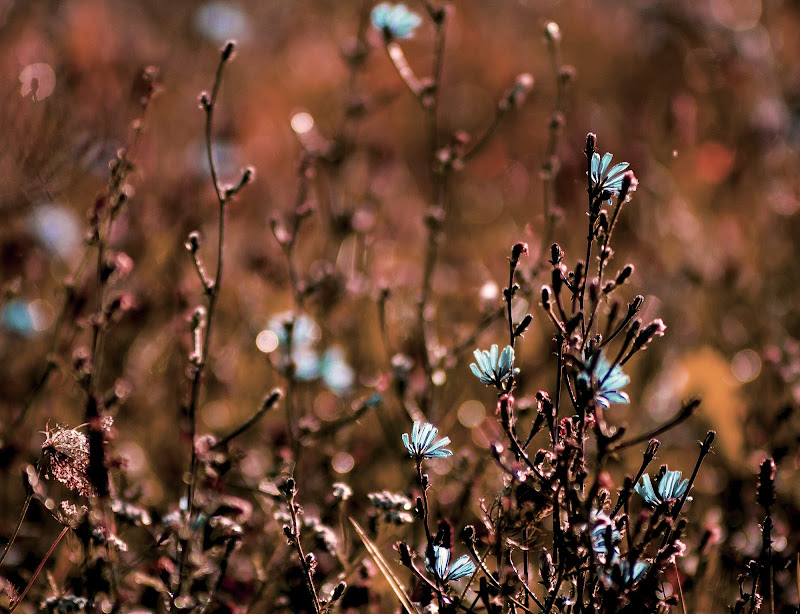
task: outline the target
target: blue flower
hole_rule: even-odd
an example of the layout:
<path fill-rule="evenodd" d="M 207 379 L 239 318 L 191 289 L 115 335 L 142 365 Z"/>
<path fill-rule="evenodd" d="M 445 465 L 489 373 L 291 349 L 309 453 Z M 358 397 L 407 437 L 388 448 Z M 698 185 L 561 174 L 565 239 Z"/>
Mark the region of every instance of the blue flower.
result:
<path fill-rule="evenodd" d="M 350 390 L 355 380 L 355 373 L 351 366 L 346 362 L 342 349 L 335 346 L 330 348 L 324 353 L 319 362 L 319 370 L 326 385 L 332 390 L 338 394 L 343 394 Z"/>
<path fill-rule="evenodd" d="M 618 546 L 622 539 L 622 535 L 610 518 L 602 512 L 592 512 L 590 534 L 592 549 L 601 562 L 605 562 L 608 553 L 609 539 L 610 537 L 610 544 L 613 548 L 610 559 L 611 562 L 615 562 L 620 557 L 620 550 Z"/>
<path fill-rule="evenodd" d="M 606 409 L 612 404 L 626 404 L 630 402 L 628 395 L 620 390 L 630 382 L 630 378 L 623 373 L 620 366 L 615 364 L 613 368 L 600 351 L 590 357 L 585 364 L 583 372 L 579 374 L 578 380 L 584 383 L 588 389 L 592 389 L 594 399 L 596 403 Z"/>
<path fill-rule="evenodd" d="M 449 549 L 441 546 L 433 546 L 435 557 L 436 558 L 434 567 L 431 567 L 430 561 L 426 558 L 426 568 L 433 573 L 442 583 L 470 576 L 475 572 L 476 568 L 474 564 L 470 559 L 468 555 L 463 555 L 456 560 L 451 567 L 449 564 L 451 554 Z"/>
<path fill-rule="evenodd" d="M 477 364 L 471 362 L 470 367 L 474 375 L 485 385 L 493 385 L 501 388 L 502 382 L 510 377 L 519 373 L 519 369 L 513 368 L 514 354 L 514 350 L 511 346 L 507 346 L 498 356 L 498 345 L 492 344 L 490 351 L 482 351 L 475 349 L 474 354 Z"/>
<path fill-rule="evenodd" d="M 447 436 L 435 442 L 439 430 L 430 423 L 422 423 L 415 421 L 412 427 L 412 432 L 410 438 L 407 433 L 402 434 L 402 440 L 410 455 L 418 460 L 438 458 L 444 458 L 452 455 L 451 451 L 443 448 L 451 442 Z"/>
<path fill-rule="evenodd" d="M 293 347 L 309 347 L 315 344 L 319 340 L 320 334 L 320 328 L 310 316 L 303 314 L 296 315 L 291 312 L 283 312 L 272 317 L 267 326 L 276 336 L 280 345 L 284 347 L 288 345 L 290 331 L 292 334 L 292 343 Z"/>
<path fill-rule="evenodd" d="M 392 5 L 391 3 L 385 2 L 374 7 L 371 13 L 371 20 L 374 27 L 383 33 L 384 37 L 388 41 L 394 38 L 406 39 L 412 37 L 415 29 L 421 24 L 422 20 L 420 16 L 408 10 L 405 4 Z"/>
<path fill-rule="evenodd" d="M 642 475 L 641 482 L 634 486 L 635 491 L 650 505 L 656 506 L 665 501 L 677 499 L 685 494 L 688 486 L 688 479 L 681 480 L 681 471 L 666 471 L 659 481 L 657 491 L 654 490 L 649 474 Z"/>
<path fill-rule="evenodd" d="M 629 163 L 625 162 L 619 163 L 609 169 L 610 163 L 613 157 L 611 153 L 605 153 L 601 158 L 598 153 L 594 153 L 591 162 L 591 179 L 593 190 L 599 194 L 603 194 L 603 200 L 610 200 L 611 197 L 618 195 L 621 189 L 625 171 L 629 167 Z M 628 191 L 634 191 L 637 183 L 633 182 Z"/>
<path fill-rule="evenodd" d="M 615 580 L 619 582 L 621 588 L 626 588 L 631 586 L 643 578 L 649 569 L 649 563 L 637 560 L 632 565 L 629 560 L 625 559 L 624 560 L 615 562 L 609 570 L 601 566 L 598 570 L 598 575 L 606 588 L 609 588 Z"/>
<path fill-rule="evenodd" d="M 5 304 L 0 312 L 0 323 L 6 328 L 19 334 L 26 336 L 33 336 L 43 328 L 42 323 L 43 320 L 41 310 L 36 309 L 36 304 L 18 299 L 12 299 Z"/>

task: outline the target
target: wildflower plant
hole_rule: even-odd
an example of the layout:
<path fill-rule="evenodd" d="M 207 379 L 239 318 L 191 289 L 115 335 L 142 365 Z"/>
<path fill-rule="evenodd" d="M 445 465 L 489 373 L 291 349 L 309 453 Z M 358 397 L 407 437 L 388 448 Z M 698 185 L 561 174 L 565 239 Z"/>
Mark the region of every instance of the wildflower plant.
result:
<path fill-rule="evenodd" d="M 569 254 L 554 239 L 558 227 L 562 159 L 567 89 L 576 72 L 562 63 L 562 28 L 549 21 L 541 33 L 554 70 L 554 105 L 545 129 L 547 148 L 541 152 L 542 222 L 497 258 L 509 266 L 479 315 L 460 305 L 474 324 L 453 326 L 443 276 L 453 225 L 454 188 L 535 85 L 527 71 L 507 82 L 483 128 L 472 135 L 451 126 L 444 77 L 447 33 L 458 4 L 424 1 L 417 14 L 404 4 L 381 3 L 365 10 L 342 54 L 348 73 L 340 124 L 313 121 L 312 110 L 294 113 L 290 123 L 299 147 L 294 205 L 268 214 L 275 243 L 230 254 L 230 218 L 249 220 L 234 204 L 256 176 L 249 166 L 232 180 L 223 178 L 214 140 L 222 82 L 237 45 L 225 42 L 210 89 L 198 96 L 210 183 L 202 193 L 216 205 L 215 236 L 209 247 L 196 230 L 175 239 L 193 283 L 179 289 L 181 334 L 158 334 L 156 339 L 114 338 L 114 327 L 138 307 L 132 290 L 118 285 L 136 269 L 118 243 L 117 218 L 133 193 L 130 184 L 144 112 L 156 90 L 154 73 L 147 70 L 134 90 L 143 93 L 133 139 L 112 159 L 107 187 L 89 212 L 88 238 L 76 277 L 64 281 L 64 302 L 41 377 L 1 439 L 22 431 L 61 370 L 76 383 L 63 404 L 77 403 L 82 426 L 46 428 L 23 471 L 24 503 L 0 561 L 25 560 L 34 531 L 21 531 L 32 505 L 40 505 L 57 530 L 32 569 L 0 579 L 0 603 L 11 612 L 23 604 L 46 611 L 158 611 L 202 614 L 226 611 L 265 611 L 325 614 L 341 611 L 473 612 L 622 613 L 675 611 L 689 575 L 697 588 L 714 533 L 691 524 L 692 489 L 715 440 L 714 430 L 701 442 L 693 467 L 649 473 L 664 433 L 690 418 L 700 401 L 688 400 L 664 423 L 644 427 L 639 411 L 623 412 L 642 403 L 635 362 L 667 328 L 661 319 L 644 320 L 645 297 L 628 291 L 635 281 L 633 263 L 613 268 L 615 231 L 639 184 L 630 164 L 598 152 L 596 134 L 587 134 L 577 178 L 586 183 L 579 254 Z M 412 293 L 378 280 L 372 251 L 386 239 L 373 229 L 398 205 L 381 194 L 385 180 L 375 178 L 387 158 L 382 145 L 364 141 L 358 122 L 397 96 L 372 89 L 366 60 L 376 45 L 388 55 L 371 62 L 394 68 L 397 89 L 413 100 L 413 123 L 425 137 L 418 164 L 408 164 L 424 206 L 420 267 Z M 164 462 L 176 477 L 172 484 L 135 463 L 146 447 L 127 441 L 132 470 L 115 449 L 116 429 L 136 424 L 137 411 L 119 411 L 131 392 L 118 369 L 143 372 L 148 382 L 163 373 L 170 394 L 158 398 L 159 410 L 180 398 L 167 420 L 143 425 L 154 432 L 181 419 L 181 431 L 171 434 L 182 455 Z M 762 461 L 755 491 L 761 542 L 742 569 L 734 612 L 756 612 L 773 587 L 780 504 L 774 459 Z M 234 280 L 251 269 L 268 268 L 278 297 L 254 301 Z M 238 329 L 267 318 L 259 360 L 237 357 L 236 340 L 253 336 Z M 23 333 L 38 322 L 21 317 L 9 287 L 0 318 L 6 327 Z M 65 537 L 78 546 L 60 559 L 47 589 L 40 575 Z M 233 391 L 256 389 L 260 404 L 245 419 Z M 425 23 L 433 44 L 421 40 L 410 63 L 399 43 L 413 37 Z M 129 361 L 108 356 L 116 346 L 133 346 Z M 158 303 L 148 278 L 143 312 Z M 149 403 L 150 389 L 137 391 L 136 404 Z M 166 358 L 172 340 L 181 353 Z M 280 386 L 264 395 L 264 380 Z"/>

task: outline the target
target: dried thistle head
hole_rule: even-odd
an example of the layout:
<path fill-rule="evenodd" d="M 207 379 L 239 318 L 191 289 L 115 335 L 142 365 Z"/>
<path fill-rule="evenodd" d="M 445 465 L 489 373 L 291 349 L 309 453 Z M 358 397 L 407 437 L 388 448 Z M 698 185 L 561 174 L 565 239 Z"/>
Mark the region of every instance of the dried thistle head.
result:
<path fill-rule="evenodd" d="M 95 490 L 92 486 L 87 473 L 89 462 L 89 440 L 87 436 L 76 428 L 67 428 L 60 425 L 51 430 L 48 423 L 44 432 L 45 440 L 42 445 L 42 451 L 46 460 L 45 471 L 45 478 L 58 480 L 71 490 L 88 497 L 95 495 Z M 113 425 L 113 419 L 109 416 L 103 416 L 102 421 L 102 430 L 107 434 Z"/>
<path fill-rule="evenodd" d="M 71 429 L 59 426 L 51 430 L 48 423 L 44 432 L 45 440 L 42 445 L 42 451 L 46 460 L 45 471 L 45 478 L 58 480 L 71 490 L 88 497 L 93 495 L 94 491 L 88 478 L 87 473 L 89 461 L 89 446 L 88 437 L 76 429 Z"/>

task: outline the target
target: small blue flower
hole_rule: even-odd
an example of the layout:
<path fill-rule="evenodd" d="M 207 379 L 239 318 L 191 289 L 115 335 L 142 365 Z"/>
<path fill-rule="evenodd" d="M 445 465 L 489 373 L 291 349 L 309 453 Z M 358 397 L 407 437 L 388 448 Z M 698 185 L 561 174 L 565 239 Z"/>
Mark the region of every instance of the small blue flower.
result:
<path fill-rule="evenodd" d="M 415 421 L 412 427 L 412 432 L 410 438 L 407 433 L 402 434 L 402 440 L 410 455 L 418 460 L 438 458 L 444 458 L 452 455 L 451 451 L 443 448 L 451 442 L 447 436 L 435 442 L 439 430 L 430 423 L 422 423 Z"/>
<path fill-rule="evenodd" d="M 451 567 L 449 564 L 451 554 L 449 549 L 441 546 L 433 546 L 436 560 L 433 569 L 430 564 L 430 561 L 426 559 L 426 568 L 431 572 L 443 583 L 459 579 L 470 576 L 475 572 L 476 568 L 474 564 L 470 559 L 468 555 L 463 555 L 456 560 Z"/>
<path fill-rule="evenodd" d="M 688 479 L 681 480 L 681 471 L 666 471 L 659 481 L 657 491 L 653 487 L 650 477 L 647 473 L 643 475 L 640 483 L 635 484 L 634 489 L 649 505 L 656 506 L 665 501 L 677 499 L 685 494 L 688 486 Z"/>
<path fill-rule="evenodd" d="M 630 378 L 623 372 L 620 366 L 615 364 L 613 369 L 600 351 L 590 357 L 585 364 L 584 371 L 578 375 L 578 379 L 585 384 L 587 388 L 593 390 L 594 401 L 607 410 L 611 404 L 626 404 L 630 402 L 629 396 L 619 390 L 630 382 Z"/>
<path fill-rule="evenodd" d="M 405 4 L 392 5 L 391 3 L 385 2 L 374 7 L 371 13 L 371 20 L 374 27 L 383 33 L 385 39 L 389 41 L 394 38 L 406 39 L 413 37 L 414 30 L 421 24 L 422 20 L 420 16 L 408 10 Z"/>
<path fill-rule="evenodd" d="M 351 366 L 347 363 L 342 349 L 336 346 L 328 349 L 321 357 L 319 363 L 319 370 L 326 385 L 332 390 L 338 394 L 343 394 L 350 390 L 355 380 L 355 373 Z"/>
<path fill-rule="evenodd" d="M 610 163 L 613 157 L 611 153 L 605 153 L 601 158 L 598 153 L 594 153 L 591 162 L 591 179 L 593 189 L 599 194 L 603 194 L 603 200 L 609 200 L 613 196 L 618 195 L 621 189 L 625 171 L 629 167 L 629 163 L 625 162 L 619 163 L 609 169 Z M 636 190 L 636 185 L 634 181 L 629 189 L 629 192 Z"/>
<path fill-rule="evenodd" d="M 320 334 L 320 328 L 310 316 L 303 314 L 296 315 L 291 312 L 283 312 L 272 317 L 268 323 L 267 328 L 273 332 L 278 339 L 280 345 L 284 347 L 288 345 L 290 331 L 292 334 L 292 343 L 293 347 L 309 347 L 315 344 L 319 340 Z"/>
<path fill-rule="evenodd" d="M 598 575 L 606 588 L 609 588 L 616 579 L 622 588 L 627 588 L 632 586 L 644 577 L 650 567 L 649 563 L 637 560 L 632 564 L 626 559 L 615 562 L 609 570 L 601 566 L 598 570 Z"/>
<path fill-rule="evenodd" d="M 37 317 L 39 314 L 32 303 L 17 299 L 12 299 L 5 304 L 0 312 L 0 322 L 6 328 L 19 334 L 26 336 L 32 336 L 36 334 L 37 330 Z"/>
<path fill-rule="evenodd" d="M 602 512 L 592 512 L 590 535 L 593 551 L 601 562 L 605 562 L 608 551 L 609 540 L 608 539 L 610 530 L 610 543 L 613 548 L 610 559 L 611 562 L 615 562 L 620 557 L 620 550 L 618 546 L 622 539 L 622 535 L 613 522 L 607 515 Z"/>
<path fill-rule="evenodd" d="M 503 382 L 513 375 L 519 374 L 519 369 L 513 368 L 514 354 L 514 350 L 509 344 L 498 356 L 498 345 L 492 344 L 490 351 L 481 351 L 477 348 L 474 353 L 477 364 L 471 362 L 470 367 L 474 375 L 485 385 L 492 385 L 501 388 Z"/>

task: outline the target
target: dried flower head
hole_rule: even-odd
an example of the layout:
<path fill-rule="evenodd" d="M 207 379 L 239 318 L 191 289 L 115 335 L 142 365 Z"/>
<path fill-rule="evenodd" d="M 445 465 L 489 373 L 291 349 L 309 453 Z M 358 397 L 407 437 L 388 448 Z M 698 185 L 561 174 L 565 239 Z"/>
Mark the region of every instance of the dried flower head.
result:
<path fill-rule="evenodd" d="M 58 426 L 51 430 L 48 425 L 42 433 L 46 436 L 41 448 L 46 460 L 45 477 L 59 481 L 71 490 L 88 497 L 96 494 L 87 473 L 89 466 L 89 440 L 87 436 L 76 428 L 69 428 Z M 113 418 L 105 415 L 101 420 L 101 427 L 105 435 L 109 433 L 113 425 Z"/>
<path fill-rule="evenodd" d="M 51 430 L 47 426 L 44 432 L 45 440 L 41 447 L 47 461 L 45 473 L 45 477 L 59 481 L 71 490 L 88 497 L 94 495 L 94 490 L 87 475 L 89 460 L 89 443 L 86 435 L 75 429 L 60 427 Z"/>

